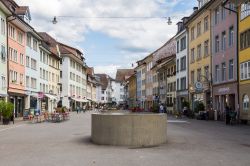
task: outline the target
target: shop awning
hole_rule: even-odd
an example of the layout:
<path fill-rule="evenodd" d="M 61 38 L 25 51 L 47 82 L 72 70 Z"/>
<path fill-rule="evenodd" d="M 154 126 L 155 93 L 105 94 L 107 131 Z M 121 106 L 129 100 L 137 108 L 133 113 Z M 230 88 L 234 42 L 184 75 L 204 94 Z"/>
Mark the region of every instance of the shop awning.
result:
<path fill-rule="evenodd" d="M 93 100 L 89 98 L 87 98 L 87 100 L 92 102 Z"/>
<path fill-rule="evenodd" d="M 78 102 L 83 102 L 84 103 L 89 102 L 85 99 L 77 98 L 72 98 L 72 100 L 74 100 Z"/>
<path fill-rule="evenodd" d="M 45 96 L 52 100 L 57 100 L 57 97 L 53 95 L 49 94 L 45 94 Z"/>

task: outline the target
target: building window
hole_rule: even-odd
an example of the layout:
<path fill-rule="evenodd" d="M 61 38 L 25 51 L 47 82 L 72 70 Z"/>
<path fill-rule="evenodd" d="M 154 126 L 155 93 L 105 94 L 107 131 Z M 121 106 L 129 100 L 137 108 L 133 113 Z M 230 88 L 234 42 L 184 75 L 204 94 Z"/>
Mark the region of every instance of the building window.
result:
<path fill-rule="evenodd" d="M 209 41 L 208 40 L 204 42 L 204 55 L 205 57 L 209 55 Z"/>
<path fill-rule="evenodd" d="M 234 3 L 230 2 L 229 3 L 229 9 L 234 10 L 235 10 L 235 6 Z M 229 11 L 229 14 L 233 13 L 231 12 L 233 11 Z"/>
<path fill-rule="evenodd" d="M 179 79 L 177 79 L 177 92 L 179 89 Z"/>
<path fill-rule="evenodd" d="M 231 60 L 229 60 L 229 80 L 233 79 L 234 77 L 234 63 L 233 59 Z"/>
<path fill-rule="evenodd" d="M 221 7 L 221 20 L 224 20 L 226 17 L 226 11 L 224 7 Z"/>
<path fill-rule="evenodd" d="M 10 70 L 10 77 L 9 78 L 11 83 L 15 83 L 16 85 L 17 81 L 17 72 L 12 70 Z"/>
<path fill-rule="evenodd" d="M 191 49 L 191 62 L 192 64 L 195 60 L 195 54 L 194 56 L 195 49 L 193 49 L 195 48 Z"/>
<path fill-rule="evenodd" d="M 197 60 L 200 60 L 201 58 L 201 45 L 200 43 L 197 47 Z"/>
<path fill-rule="evenodd" d="M 248 77 L 247 78 L 248 74 L 248 63 L 244 63 L 244 79 L 247 79 Z"/>
<path fill-rule="evenodd" d="M 191 71 L 191 84 L 194 84 L 194 71 Z"/>
<path fill-rule="evenodd" d="M 9 60 L 13 60 L 13 48 L 9 47 L 9 51 L 8 49 L 9 53 Z"/>
<path fill-rule="evenodd" d="M 204 76 L 207 78 L 205 79 L 209 79 L 209 66 L 205 66 L 204 69 Z"/>
<path fill-rule="evenodd" d="M 6 27 L 5 21 L 2 17 L 1 19 L 1 34 L 4 35 L 5 35 L 5 25 Z"/>
<path fill-rule="evenodd" d="M 177 53 L 179 53 L 179 41 L 177 41 Z"/>
<path fill-rule="evenodd" d="M 186 56 L 185 56 L 181 58 L 180 68 L 182 68 L 179 70 L 183 71 L 186 70 Z"/>
<path fill-rule="evenodd" d="M 224 32 L 226 31 L 222 32 L 221 41 L 221 47 L 222 51 L 225 51 L 226 49 L 226 32 Z"/>
<path fill-rule="evenodd" d="M 220 73 L 219 65 L 216 65 L 215 68 L 215 81 L 218 82 L 219 82 L 219 71 Z"/>
<path fill-rule="evenodd" d="M 241 4 L 240 11 L 241 9 L 240 13 L 241 11 L 240 16 L 241 16 L 241 20 L 249 16 L 250 14 L 250 4 L 247 0 L 246 2 Z"/>
<path fill-rule="evenodd" d="M 219 7 L 217 7 L 214 12 L 215 21 L 215 25 L 219 23 L 219 15 L 220 15 L 219 11 Z"/>
<path fill-rule="evenodd" d="M 234 42 L 234 27 L 233 26 L 229 28 L 229 46 L 233 46 Z"/>
<path fill-rule="evenodd" d="M 35 78 L 31 78 L 31 87 L 32 89 L 36 89 L 37 87 L 36 86 L 37 80 Z"/>
<path fill-rule="evenodd" d="M 30 67 L 30 60 L 29 56 L 26 56 L 26 67 Z"/>
<path fill-rule="evenodd" d="M 31 35 L 27 35 L 27 46 L 30 47 L 31 47 Z"/>
<path fill-rule="evenodd" d="M 197 81 L 200 82 L 201 80 L 201 69 L 199 69 L 201 68 L 197 69 Z"/>
<path fill-rule="evenodd" d="M 179 71 L 179 59 L 177 59 L 177 63 L 176 68 L 177 66 L 176 70 L 178 74 Z"/>
<path fill-rule="evenodd" d="M 19 32 L 18 33 L 18 39 L 17 39 L 20 44 L 23 44 L 23 33 Z"/>
<path fill-rule="evenodd" d="M 201 34 L 201 22 L 197 23 L 197 36 L 200 36 Z"/>
<path fill-rule="evenodd" d="M 240 67 L 241 79 L 242 80 L 250 79 L 250 61 L 242 63 L 241 63 Z"/>
<path fill-rule="evenodd" d="M 249 99 L 248 95 L 245 94 L 243 97 L 243 109 L 246 113 L 249 109 Z"/>
<path fill-rule="evenodd" d="M 9 25 L 9 35 L 8 33 L 9 37 L 12 37 L 10 38 L 15 39 L 15 32 L 16 34 L 15 29 L 13 26 Z"/>
<path fill-rule="evenodd" d="M 240 64 L 240 68 L 241 78 L 242 81 L 244 78 L 244 65 L 242 64 Z"/>
<path fill-rule="evenodd" d="M 33 50 L 36 51 L 37 51 L 38 44 L 37 40 L 33 39 Z"/>
<path fill-rule="evenodd" d="M 186 77 L 182 77 L 184 78 L 181 78 L 181 90 L 186 90 Z"/>
<path fill-rule="evenodd" d="M 220 48 L 219 40 L 219 36 L 216 36 L 215 39 L 215 53 L 219 52 L 219 46 Z"/>
<path fill-rule="evenodd" d="M 29 88 L 30 86 L 29 80 L 29 76 L 26 76 L 26 87 Z"/>
<path fill-rule="evenodd" d="M 5 46 L 1 45 L 1 61 L 4 62 L 6 61 L 6 55 Z"/>
<path fill-rule="evenodd" d="M 3 91 L 6 87 L 6 80 L 4 76 L 1 76 L 2 84 L 1 83 L 2 89 Z"/>
<path fill-rule="evenodd" d="M 24 56 L 21 52 L 20 55 L 20 64 L 24 65 Z"/>
<path fill-rule="evenodd" d="M 240 34 L 240 47 L 241 49 L 245 49 L 250 47 L 250 29 Z"/>
<path fill-rule="evenodd" d="M 221 73 L 222 71 L 221 75 L 222 79 L 220 80 L 225 81 L 226 79 L 226 64 L 224 63 L 222 63 L 222 68 Z"/>
<path fill-rule="evenodd" d="M 36 60 L 31 58 L 31 68 L 34 70 L 36 70 L 37 66 L 37 64 Z"/>
<path fill-rule="evenodd" d="M 194 27 L 192 27 L 191 30 L 191 40 L 194 40 L 195 37 L 194 32 Z"/>
<path fill-rule="evenodd" d="M 18 51 L 14 49 L 13 52 L 13 61 L 17 63 L 18 63 L 17 58 L 18 60 L 17 56 L 18 58 L 17 52 Z"/>
<path fill-rule="evenodd" d="M 23 75 L 24 74 L 20 74 L 20 84 L 22 85 L 24 81 L 23 78 L 24 80 Z"/>
<path fill-rule="evenodd" d="M 204 19 L 204 32 L 205 32 L 209 30 L 209 26 L 208 17 L 207 15 Z"/>
<path fill-rule="evenodd" d="M 182 38 L 181 39 L 181 46 L 180 50 L 183 51 L 185 48 L 186 50 L 186 36 Z"/>

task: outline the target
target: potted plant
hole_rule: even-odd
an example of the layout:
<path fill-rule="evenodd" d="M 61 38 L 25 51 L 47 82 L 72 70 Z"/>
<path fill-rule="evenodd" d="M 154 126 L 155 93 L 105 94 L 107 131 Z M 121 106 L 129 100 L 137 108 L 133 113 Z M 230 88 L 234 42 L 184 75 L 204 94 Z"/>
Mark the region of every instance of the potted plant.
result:
<path fill-rule="evenodd" d="M 2 117 L 2 112 L 4 108 L 5 103 L 3 102 L 5 101 L 0 100 L 0 121 Z"/>
<path fill-rule="evenodd" d="M 2 110 L 1 113 L 2 111 L 3 123 L 4 125 L 8 125 L 10 120 L 13 115 L 13 113 L 14 105 L 12 103 L 8 102 L 3 102 L 1 103 L 2 107 L 1 105 Z"/>
<path fill-rule="evenodd" d="M 194 108 L 196 118 L 198 119 L 202 119 L 201 113 L 204 111 L 205 111 L 205 107 L 203 103 L 199 101 L 199 103 L 198 101 L 195 105 L 195 110 Z"/>

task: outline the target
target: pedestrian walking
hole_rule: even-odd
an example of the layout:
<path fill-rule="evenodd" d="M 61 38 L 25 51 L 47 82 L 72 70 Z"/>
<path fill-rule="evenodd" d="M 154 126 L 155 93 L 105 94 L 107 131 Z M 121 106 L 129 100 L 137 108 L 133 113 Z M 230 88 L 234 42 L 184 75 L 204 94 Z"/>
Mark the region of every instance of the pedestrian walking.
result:
<path fill-rule="evenodd" d="M 76 107 L 77 115 L 79 111 L 79 106 Z"/>
<path fill-rule="evenodd" d="M 162 103 L 159 108 L 160 108 L 159 113 L 164 113 L 164 107 Z"/>
<path fill-rule="evenodd" d="M 226 120 L 226 124 L 227 126 L 230 122 L 230 111 L 228 106 L 225 107 Z"/>

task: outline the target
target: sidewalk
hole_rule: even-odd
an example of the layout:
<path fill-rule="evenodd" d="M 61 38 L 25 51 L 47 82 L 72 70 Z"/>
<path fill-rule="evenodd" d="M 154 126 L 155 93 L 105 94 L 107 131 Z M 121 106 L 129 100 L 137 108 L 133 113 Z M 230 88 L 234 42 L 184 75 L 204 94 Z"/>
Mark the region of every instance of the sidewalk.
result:
<path fill-rule="evenodd" d="M 3 125 L 1 120 L 0 124 L 0 130 L 4 130 L 3 129 L 14 127 L 25 123 L 28 121 L 23 121 L 23 117 L 19 117 L 21 118 L 15 118 L 14 124 L 13 125 L 13 121 L 10 121 L 9 125 Z"/>

